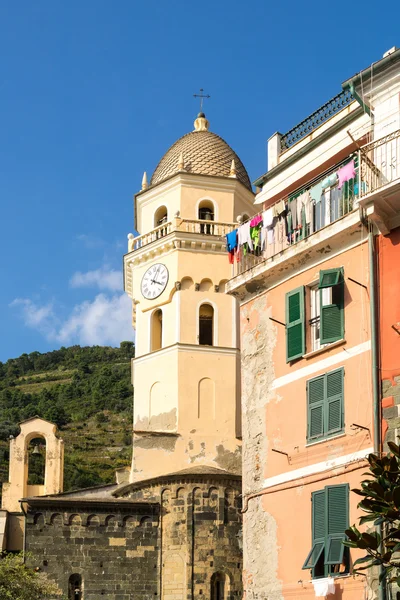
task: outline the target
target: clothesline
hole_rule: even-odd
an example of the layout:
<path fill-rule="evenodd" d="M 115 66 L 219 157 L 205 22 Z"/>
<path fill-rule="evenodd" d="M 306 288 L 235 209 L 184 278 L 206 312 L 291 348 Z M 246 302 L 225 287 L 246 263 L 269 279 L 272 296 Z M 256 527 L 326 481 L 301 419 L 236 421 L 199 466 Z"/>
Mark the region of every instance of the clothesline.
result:
<path fill-rule="evenodd" d="M 350 196 L 354 196 L 358 191 L 357 175 L 355 161 L 352 159 L 333 173 L 321 180 L 312 187 L 284 200 L 280 200 L 227 235 L 227 247 L 230 263 L 239 262 L 249 253 L 268 258 L 297 242 L 339 218 L 351 210 Z M 346 182 L 353 182 L 352 194 L 343 193 Z"/>

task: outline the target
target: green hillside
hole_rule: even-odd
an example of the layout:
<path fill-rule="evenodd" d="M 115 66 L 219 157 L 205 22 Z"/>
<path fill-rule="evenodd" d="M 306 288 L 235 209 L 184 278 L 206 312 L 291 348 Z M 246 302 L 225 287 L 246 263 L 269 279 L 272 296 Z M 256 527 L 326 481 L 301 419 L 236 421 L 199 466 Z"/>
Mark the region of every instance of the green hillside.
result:
<path fill-rule="evenodd" d="M 0 364 L 0 483 L 8 479 L 9 436 L 18 434 L 18 423 L 33 416 L 37 415 L 57 424 L 59 428 L 59 434 L 65 442 L 65 470 L 64 491 L 115 481 L 114 472 L 116 468 L 129 465 L 131 456 L 132 401 L 133 393 L 130 378 L 130 361 L 134 354 L 133 342 L 122 342 L 119 348 L 97 346 L 91 347 L 74 346 L 46 353 L 33 352 Z"/>

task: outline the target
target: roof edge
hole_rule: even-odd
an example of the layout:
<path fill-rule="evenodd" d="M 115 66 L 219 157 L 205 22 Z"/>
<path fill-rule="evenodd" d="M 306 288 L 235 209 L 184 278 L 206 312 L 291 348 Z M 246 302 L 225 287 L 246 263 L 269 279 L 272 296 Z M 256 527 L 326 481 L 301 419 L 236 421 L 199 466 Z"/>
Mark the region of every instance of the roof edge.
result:
<path fill-rule="evenodd" d="M 112 494 L 114 497 L 118 497 L 132 490 L 132 491 L 144 487 L 173 480 L 197 480 L 201 479 L 205 480 L 210 479 L 217 479 L 221 480 L 226 479 L 231 481 L 235 480 L 239 482 L 242 480 L 242 476 L 222 469 L 215 468 L 215 471 L 202 472 L 195 469 L 191 472 L 185 469 L 181 471 L 157 476 L 134 482 L 123 484 Z"/>

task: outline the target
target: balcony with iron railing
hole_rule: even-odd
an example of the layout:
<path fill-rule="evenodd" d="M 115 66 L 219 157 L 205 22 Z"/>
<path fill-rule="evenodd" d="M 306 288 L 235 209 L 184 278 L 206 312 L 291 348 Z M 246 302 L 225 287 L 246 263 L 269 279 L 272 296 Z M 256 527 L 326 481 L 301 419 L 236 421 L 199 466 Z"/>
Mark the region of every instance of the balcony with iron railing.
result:
<path fill-rule="evenodd" d="M 277 219 L 264 246 L 251 251 L 241 249 L 232 267 L 232 278 L 245 273 L 261 263 L 272 263 L 285 260 L 285 256 L 292 256 L 298 246 L 298 251 L 313 244 L 313 239 L 317 241 L 319 232 L 325 232 L 325 239 L 329 239 L 330 232 L 329 228 L 336 223 L 335 232 L 347 227 L 344 221 L 346 216 L 362 207 L 366 209 L 367 216 L 379 215 L 379 222 L 375 221 L 380 229 L 386 225 L 386 232 L 390 230 L 392 222 L 400 224 L 400 129 L 388 135 L 361 147 L 346 159 L 292 193 L 272 204 L 265 203 L 264 210 L 278 205 L 313 189 L 324 181 L 328 184 L 322 188 L 321 202 L 312 206 L 313 215 L 312 226 L 305 224 L 296 231 L 289 235 L 286 227 L 285 216 Z M 339 191 L 339 182 L 334 176 L 339 169 L 351 161 L 354 160 L 355 176 L 344 183 Z M 230 289 L 234 289 L 236 284 L 234 278 L 229 285 Z M 251 277 L 251 272 L 247 278 Z"/>
<path fill-rule="evenodd" d="M 331 118 L 350 104 L 354 99 L 349 90 L 344 90 L 335 96 L 316 111 L 310 115 L 305 119 L 280 137 L 280 151 L 283 152 L 290 148 L 295 144 L 305 138 Z"/>

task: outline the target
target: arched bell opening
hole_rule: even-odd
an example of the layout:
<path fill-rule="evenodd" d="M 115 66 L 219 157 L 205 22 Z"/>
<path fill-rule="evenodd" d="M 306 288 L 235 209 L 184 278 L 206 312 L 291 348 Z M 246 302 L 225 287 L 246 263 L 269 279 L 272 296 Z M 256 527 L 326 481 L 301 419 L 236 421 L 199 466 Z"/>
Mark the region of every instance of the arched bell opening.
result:
<path fill-rule="evenodd" d="M 200 306 L 199 311 L 199 336 L 198 340 L 200 345 L 206 345 L 213 346 L 214 332 L 214 308 L 209 304 L 205 303 Z"/>
<path fill-rule="evenodd" d="M 27 485 L 45 485 L 46 465 L 46 441 L 44 437 L 38 435 L 29 441 L 27 448 L 28 458 L 28 468 Z"/>
<path fill-rule="evenodd" d="M 215 220 L 215 209 L 214 204 L 211 200 L 205 199 L 200 202 L 198 208 L 198 219 L 204 221 L 211 221 L 211 222 Z M 202 223 L 200 226 L 201 233 L 210 234 L 213 232 L 212 225 L 207 223 Z"/>

